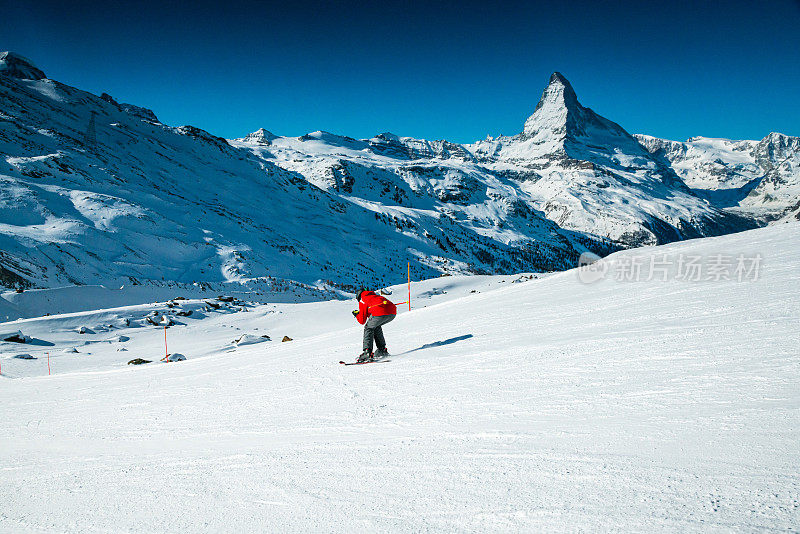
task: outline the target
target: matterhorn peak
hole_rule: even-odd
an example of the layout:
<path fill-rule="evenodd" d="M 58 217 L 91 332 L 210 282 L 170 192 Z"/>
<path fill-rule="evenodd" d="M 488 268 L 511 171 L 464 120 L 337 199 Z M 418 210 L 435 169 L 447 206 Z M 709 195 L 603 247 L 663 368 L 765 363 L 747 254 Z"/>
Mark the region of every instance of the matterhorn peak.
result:
<path fill-rule="evenodd" d="M 544 90 L 536 109 L 543 107 L 548 104 L 570 108 L 575 108 L 579 107 L 576 93 L 567 79 L 559 72 L 554 72 L 551 76 L 548 85 Z"/>
<path fill-rule="evenodd" d="M 2 51 L 0 54 L 0 75 L 3 75 L 21 79 L 41 80 L 46 78 L 45 73 L 34 65 L 32 61 L 18 54 L 8 51 Z"/>
<path fill-rule="evenodd" d="M 569 157 L 574 159 L 589 160 L 596 158 L 606 161 L 617 153 L 633 154 L 637 156 L 644 156 L 643 147 L 619 125 L 597 114 L 590 109 L 581 105 L 572 86 L 560 72 L 553 72 L 532 115 L 526 120 L 523 131 L 517 138 L 528 145 L 529 153 L 544 154 Z"/>
<path fill-rule="evenodd" d="M 571 116 L 580 114 L 582 108 L 578 102 L 576 94 L 571 85 L 561 72 L 554 72 L 551 76 L 548 84 L 544 90 L 533 114 L 526 120 L 523 131 L 523 137 L 529 138 L 546 136 L 552 139 L 552 136 L 563 137 L 567 129 L 567 123 Z"/>

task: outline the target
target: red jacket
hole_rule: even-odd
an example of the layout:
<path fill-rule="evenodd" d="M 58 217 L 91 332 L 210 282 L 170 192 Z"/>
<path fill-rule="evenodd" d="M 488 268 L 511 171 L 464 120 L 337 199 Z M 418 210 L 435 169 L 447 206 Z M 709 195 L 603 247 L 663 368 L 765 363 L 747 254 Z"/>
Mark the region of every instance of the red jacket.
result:
<path fill-rule="evenodd" d="M 355 317 L 360 324 L 364 324 L 370 316 L 375 316 L 396 315 L 397 311 L 395 304 L 384 297 L 371 291 L 364 291 L 359 302 L 359 312 Z"/>

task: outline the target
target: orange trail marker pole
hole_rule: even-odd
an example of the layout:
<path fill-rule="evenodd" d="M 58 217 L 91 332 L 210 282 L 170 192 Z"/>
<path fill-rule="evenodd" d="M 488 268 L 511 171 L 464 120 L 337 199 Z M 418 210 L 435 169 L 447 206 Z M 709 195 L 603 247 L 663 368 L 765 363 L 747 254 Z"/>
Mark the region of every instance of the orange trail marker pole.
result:
<path fill-rule="evenodd" d="M 408 262 L 408 306 L 410 312 L 411 310 L 411 290 L 410 269 L 410 262 Z"/>
<path fill-rule="evenodd" d="M 47 355 L 48 369 L 48 375 L 52 374 L 51 373 L 50 364 L 50 354 L 48 351 Z"/>
<path fill-rule="evenodd" d="M 167 336 L 167 328 L 165 324 L 164 329 L 165 349 L 165 360 L 169 359 L 168 358 Z"/>

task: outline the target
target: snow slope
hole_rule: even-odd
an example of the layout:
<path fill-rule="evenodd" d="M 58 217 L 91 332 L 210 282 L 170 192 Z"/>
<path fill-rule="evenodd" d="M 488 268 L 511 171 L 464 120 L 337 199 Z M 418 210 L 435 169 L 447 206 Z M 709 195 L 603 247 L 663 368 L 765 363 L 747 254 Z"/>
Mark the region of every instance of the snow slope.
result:
<path fill-rule="evenodd" d="M 71 303 L 84 311 L 0 322 L 0 334 L 21 332 L 35 341 L 31 344 L 0 343 L 0 361 L 4 376 L 16 378 L 88 371 L 97 371 L 125 368 L 128 361 L 137 357 L 156 360 L 164 356 L 164 328 L 159 324 L 165 315 L 172 322 L 167 331 L 168 346 L 194 358 L 239 350 L 244 344 L 234 342 L 244 334 L 246 341 L 267 342 L 256 338 L 266 334 L 277 343 L 286 335 L 295 340 L 353 326 L 350 310 L 358 306 L 352 299 L 296 304 L 273 300 L 267 305 L 247 299 L 255 295 L 238 294 L 231 304 L 215 298 L 173 300 L 121 307 L 120 302 L 132 299 L 129 295 L 89 286 L 60 289 L 28 291 L 18 296 L 28 297 L 18 306 L 24 310 L 65 307 Z M 521 274 L 512 276 L 451 276 L 415 282 L 413 300 L 415 307 L 424 307 L 540 277 L 536 274 Z M 396 302 L 406 301 L 406 285 L 380 290 Z M 85 310 L 89 301 L 108 306 L 100 309 Z M 31 354 L 37 361 L 15 359 L 18 354 Z M 150 323 L 147 318 L 156 319 L 158 325 Z M 273 297 L 285 297 L 284 293 Z"/>
<path fill-rule="evenodd" d="M 386 328 L 392 361 L 350 368 L 336 364 L 357 354 L 360 330 L 347 315 L 350 301 L 282 306 L 291 319 L 273 326 L 264 309 L 222 313 L 172 328 L 176 350 L 189 356 L 186 362 L 131 367 L 118 364 L 54 375 L 0 380 L 0 530 L 7 532 L 180 531 L 521 531 L 625 530 L 629 531 L 800 530 L 800 375 L 798 290 L 800 279 L 800 225 L 792 223 L 731 235 L 616 253 L 598 264 L 611 272 L 630 263 L 698 256 L 710 261 L 717 255 L 762 255 L 764 265 L 756 280 L 659 281 L 617 281 L 613 275 L 592 284 L 581 283 L 575 269 L 540 279 L 478 279 L 480 293 L 470 293 L 470 278 L 443 278 L 425 282 L 414 290 L 442 299 L 402 314 Z M 261 342 L 228 352 L 218 346 L 222 317 L 230 330 L 262 326 L 271 333 L 293 330 L 295 342 Z M 127 356 L 158 356 L 161 331 L 155 328 L 130 341 Z M 52 330 L 41 321 L 68 321 L 68 317 L 29 319 L 1 327 Z M 40 359 L 18 362 L 41 367 Z"/>

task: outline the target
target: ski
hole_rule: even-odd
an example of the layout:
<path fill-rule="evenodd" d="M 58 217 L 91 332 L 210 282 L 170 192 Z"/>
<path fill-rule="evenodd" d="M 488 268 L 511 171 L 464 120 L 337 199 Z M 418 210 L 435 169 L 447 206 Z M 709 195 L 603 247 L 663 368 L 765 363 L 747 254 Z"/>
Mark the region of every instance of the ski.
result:
<path fill-rule="evenodd" d="M 350 362 L 340 361 L 339 363 L 347 366 L 354 365 L 361 365 L 365 364 L 374 363 L 388 362 L 391 360 L 387 359 L 376 359 L 372 360 L 369 360 L 361 362 Z"/>

